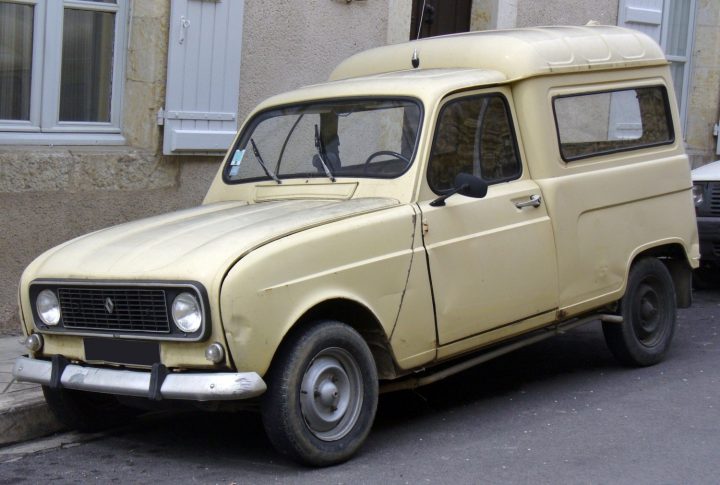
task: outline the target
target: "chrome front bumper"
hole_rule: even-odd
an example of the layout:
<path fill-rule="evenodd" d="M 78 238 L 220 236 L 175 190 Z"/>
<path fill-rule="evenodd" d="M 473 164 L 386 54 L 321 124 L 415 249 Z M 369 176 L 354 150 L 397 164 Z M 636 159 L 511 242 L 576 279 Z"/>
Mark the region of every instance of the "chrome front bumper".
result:
<path fill-rule="evenodd" d="M 160 393 L 163 399 L 175 399 L 200 401 L 233 400 L 247 399 L 261 395 L 267 388 L 262 378 L 255 372 L 237 373 L 228 372 L 204 373 L 168 373 L 160 387 Z M 128 396 L 149 397 L 151 390 L 151 372 L 90 367 L 73 364 L 67 364 L 62 371 L 59 381 L 61 387 L 71 389 Z M 18 381 L 31 382 L 51 386 L 52 362 L 19 356 L 14 365 L 13 374 Z"/>

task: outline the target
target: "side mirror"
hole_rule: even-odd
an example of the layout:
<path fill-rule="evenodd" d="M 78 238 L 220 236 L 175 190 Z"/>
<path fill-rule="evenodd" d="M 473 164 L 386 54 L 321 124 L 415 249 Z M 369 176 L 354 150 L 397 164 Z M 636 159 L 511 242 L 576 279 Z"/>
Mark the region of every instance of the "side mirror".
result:
<path fill-rule="evenodd" d="M 460 173 L 455 177 L 454 184 L 454 188 L 449 192 L 439 197 L 429 204 L 434 207 L 445 205 L 445 200 L 456 193 L 469 197 L 476 198 L 483 198 L 487 193 L 488 187 L 487 183 L 478 177 L 467 173 Z"/>
<path fill-rule="evenodd" d="M 460 173 L 455 177 L 454 186 L 460 194 L 466 196 L 474 198 L 482 198 L 486 196 L 488 190 L 488 186 L 486 182 L 478 177 L 467 173 Z"/>

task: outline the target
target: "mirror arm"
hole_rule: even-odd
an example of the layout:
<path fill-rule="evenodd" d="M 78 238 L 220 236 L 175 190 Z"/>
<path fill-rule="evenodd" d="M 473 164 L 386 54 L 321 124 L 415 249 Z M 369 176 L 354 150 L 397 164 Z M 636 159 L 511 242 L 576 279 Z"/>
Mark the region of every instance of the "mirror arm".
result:
<path fill-rule="evenodd" d="M 445 206 L 445 200 L 451 196 L 457 193 L 465 190 L 468 188 L 468 184 L 464 184 L 459 187 L 453 189 L 449 192 L 443 195 L 432 201 L 429 205 L 435 207 L 441 206 Z"/>

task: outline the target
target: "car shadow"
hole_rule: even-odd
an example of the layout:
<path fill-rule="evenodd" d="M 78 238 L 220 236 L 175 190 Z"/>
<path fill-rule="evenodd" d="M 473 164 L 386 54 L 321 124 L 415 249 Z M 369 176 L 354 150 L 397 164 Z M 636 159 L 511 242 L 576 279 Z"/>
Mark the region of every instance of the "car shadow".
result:
<path fill-rule="evenodd" d="M 456 410 L 470 406 L 477 410 L 491 412 L 497 405 L 497 399 L 520 392 L 528 386 L 545 385 L 549 382 L 554 386 L 561 386 L 570 379 L 596 374 L 599 370 L 607 373 L 623 371 L 606 348 L 599 324 L 592 324 L 519 350 L 427 386 L 410 391 L 399 391 L 381 395 L 374 426 L 362 455 L 373 455 L 374 443 L 382 441 L 384 446 L 393 447 L 387 440 L 404 440 L 402 430 L 416 429 Z M 139 425 L 114 431 L 114 441 L 96 441 L 96 449 L 108 448 L 106 453 L 108 457 L 117 452 L 118 439 L 122 446 L 133 450 L 134 456 L 181 460 L 199 467 L 210 461 L 235 466 L 240 462 L 244 466 L 264 470 L 267 466 L 297 469 L 297 465 L 275 451 L 264 432 L 259 413 L 246 411 L 230 413 L 220 412 L 184 411 L 173 413 L 159 413 L 142 419 Z"/>

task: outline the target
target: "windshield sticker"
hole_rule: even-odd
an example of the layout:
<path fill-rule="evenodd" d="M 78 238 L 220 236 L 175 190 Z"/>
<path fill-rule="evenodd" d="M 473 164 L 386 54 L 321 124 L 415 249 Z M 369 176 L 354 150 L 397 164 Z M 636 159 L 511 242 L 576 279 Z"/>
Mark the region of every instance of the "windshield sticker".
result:
<path fill-rule="evenodd" d="M 231 161 L 231 165 L 234 166 L 239 166 L 244 156 L 245 150 L 243 150 L 237 149 L 235 152 Z"/>

